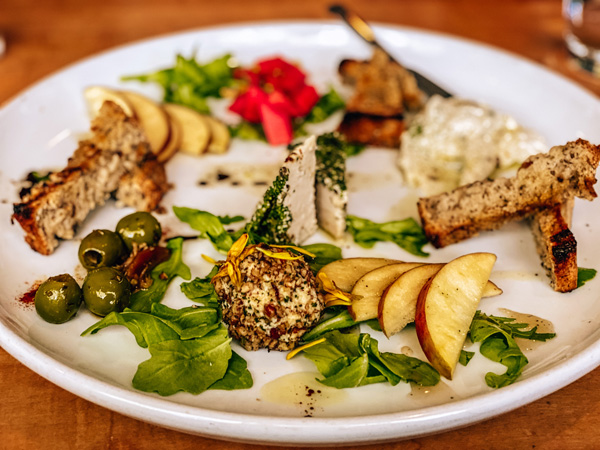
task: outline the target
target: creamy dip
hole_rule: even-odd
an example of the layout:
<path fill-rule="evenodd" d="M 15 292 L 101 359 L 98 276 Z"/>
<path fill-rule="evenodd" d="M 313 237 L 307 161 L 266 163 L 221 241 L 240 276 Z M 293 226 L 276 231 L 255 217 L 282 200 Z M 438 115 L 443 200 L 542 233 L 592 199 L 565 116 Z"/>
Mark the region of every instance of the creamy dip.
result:
<path fill-rule="evenodd" d="M 530 156 L 547 150 L 545 143 L 538 134 L 519 125 L 516 120 L 508 115 L 498 113 L 487 106 L 463 99 L 433 96 L 414 118 L 407 129 L 402 135 L 398 164 L 409 186 L 420 188 L 423 194 L 431 195 L 454 189 L 458 186 L 490 177 L 494 172 L 516 166 Z"/>

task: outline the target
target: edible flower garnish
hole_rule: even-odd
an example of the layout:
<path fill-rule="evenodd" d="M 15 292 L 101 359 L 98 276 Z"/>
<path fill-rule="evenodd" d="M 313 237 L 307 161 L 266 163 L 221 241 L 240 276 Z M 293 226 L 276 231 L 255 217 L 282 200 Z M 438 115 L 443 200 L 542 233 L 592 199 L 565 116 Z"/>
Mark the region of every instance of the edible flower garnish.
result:
<path fill-rule="evenodd" d="M 234 71 L 234 77 L 245 81 L 247 85 L 233 102 L 229 109 L 238 114 L 248 122 L 261 124 L 268 142 L 272 145 L 287 145 L 292 141 L 293 135 L 292 118 L 305 116 L 309 113 L 319 100 L 319 95 L 314 87 L 305 82 L 306 75 L 297 67 L 280 58 L 270 58 L 259 62 L 252 69 L 238 69 Z"/>
<path fill-rule="evenodd" d="M 300 247 L 289 245 L 270 245 L 268 246 L 274 248 L 287 249 L 291 249 L 301 254 L 302 255 L 296 255 L 292 253 L 287 251 L 279 252 L 274 252 L 267 249 L 259 245 L 256 249 L 268 256 L 271 257 L 284 260 L 295 260 L 300 259 L 305 255 L 315 259 L 316 255 Z"/>
<path fill-rule="evenodd" d="M 218 278 L 228 276 L 236 287 L 239 287 L 241 283 L 241 273 L 238 265 L 248 256 L 257 250 L 269 257 L 285 260 L 295 260 L 303 258 L 303 254 L 313 258 L 317 256 L 302 248 L 290 245 L 274 245 L 266 246 L 262 244 L 253 245 L 246 247 L 249 240 L 249 233 L 244 233 L 233 243 L 228 252 L 226 261 L 221 264 L 217 273 L 212 279 L 213 281 Z M 215 260 L 206 255 L 201 256 L 206 260 L 218 264 Z M 278 248 L 283 251 L 273 251 L 268 248 Z M 293 250 L 301 254 L 294 254 L 286 249 Z"/>
<path fill-rule="evenodd" d="M 289 360 L 302 351 L 308 348 L 316 345 L 326 341 L 326 338 L 321 338 L 316 340 L 315 340 L 299 347 L 297 347 L 288 353 L 285 360 Z"/>
<path fill-rule="evenodd" d="M 255 247 L 252 246 L 247 248 L 246 247 L 249 237 L 247 233 L 242 234 L 238 240 L 234 242 L 228 252 L 226 261 L 222 264 L 217 273 L 212 279 L 212 283 L 216 279 L 221 277 L 228 276 L 233 284 L 237 287 L 239 287 L 241 283 L 241 273 L 239 267 L 239 263 L 246 257 L 253 252 Z"/>
<path fill-rule="evenodd" d="M 326 307 L 342 305 L 347 306 L 351 304 L 354 300 L 358 300 L 361 296 L 351 294 L 340 290 L 330 278 L 323 272 L 319 272 L 317 275 L 317 280 L 319 283 L 320 287 L 325 293 L 325 303 Z"/>

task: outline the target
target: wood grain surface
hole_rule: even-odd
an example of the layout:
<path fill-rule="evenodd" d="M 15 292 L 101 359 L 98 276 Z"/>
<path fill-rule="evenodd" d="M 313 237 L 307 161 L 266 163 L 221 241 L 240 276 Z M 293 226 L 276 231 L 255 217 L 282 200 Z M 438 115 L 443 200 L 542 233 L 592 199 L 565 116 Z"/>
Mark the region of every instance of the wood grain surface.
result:
<path fill-rule="evenodd" d="M 221 0 L 217 2 L 201 0 L 0 0 L 0 29 L 7 41 L 7 52 L 0 60 L 0 104 L 47 75 L 81 59 L 110 48 L 148 37 L 200 27 L 240 22 L 280 19 L 331 19 L 326 9 L 330 2 L 314 0 Z M 0 348 L 0 449 L 203 449 L 246 450 L 263 448 L 255 445 L 217 441 L 184 434 L 144 423 L 97 406 L 57 387 L 31 371 Z M 344 3 L 370 21 L 416 27 L 459 36 L 485 43 L 519 54 L 561 73 L 600 96 L 600 81 L 578 70 L 568 57 L 562 43 L 563 26 L 560 0 L 355 0 Z M 344 448 L 376 450 L 436 448 L 441 449 L 600 449 L 600 373 L 598 369 L 565 388 L 536 402 L 499 417 L 458 430 L 401 442 Z"/>

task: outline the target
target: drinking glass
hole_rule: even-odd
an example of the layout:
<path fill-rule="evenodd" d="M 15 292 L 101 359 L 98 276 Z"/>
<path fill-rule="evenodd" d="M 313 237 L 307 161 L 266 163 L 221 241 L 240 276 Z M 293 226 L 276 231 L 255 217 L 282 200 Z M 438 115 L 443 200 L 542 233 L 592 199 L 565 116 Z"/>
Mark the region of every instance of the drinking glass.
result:
<path fill-rule="evenodd" d="M 600 0 L 563 0 L 563 15 L 566 21 L 565 38 L 565 42 L 569 51 L 584 69 L 600 77 Z"/>

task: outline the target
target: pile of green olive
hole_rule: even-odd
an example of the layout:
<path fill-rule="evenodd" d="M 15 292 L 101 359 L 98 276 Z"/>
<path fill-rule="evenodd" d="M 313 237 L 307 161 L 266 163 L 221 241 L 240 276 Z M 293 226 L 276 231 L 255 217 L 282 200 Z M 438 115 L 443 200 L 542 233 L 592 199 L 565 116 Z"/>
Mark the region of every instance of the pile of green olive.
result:
<path fill-rule="evenodd" d="M 71 275 L 63 274 L 52 277 L 41 284 L 35 295 L 35 307 L 37 312 L 45 321 L 58 324 L 70 320 L 76 313 L 83 301 L 88 309 L 93 313 L 103 317 L 114 311 L 121 311 L 129 305 L 129 300 L 133 289 L 129 280 L 122 271 L 120 267 L 132 253 L 141 248 L 157 246 L 162 234 L 161 225 L 155 217 L 146 212 L 135 212 L 119 220 L 115 231 L 100 229 L 94 230 L 81 241 L 78 252 L 79 260 L 88 273 L 81 288 Z"/>

